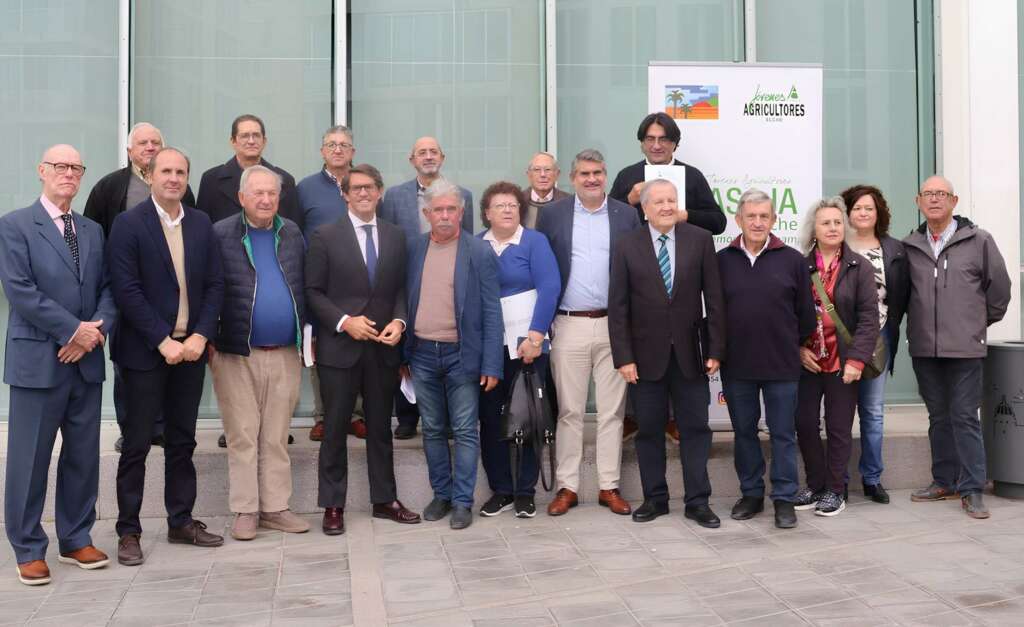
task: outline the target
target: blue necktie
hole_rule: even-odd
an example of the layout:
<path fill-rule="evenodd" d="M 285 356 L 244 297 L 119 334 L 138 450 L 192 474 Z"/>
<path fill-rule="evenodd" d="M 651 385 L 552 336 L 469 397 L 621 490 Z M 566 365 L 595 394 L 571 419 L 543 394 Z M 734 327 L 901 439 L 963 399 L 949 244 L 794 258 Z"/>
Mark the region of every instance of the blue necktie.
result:
<path fill-rule="evenodd" d="M 373 225 L 365 225 L 361 227 L 366 231 L 366 259 L 365 259 L 370 286 L 374 284 L 377 261 L 377 253 L 373 237 Z"/>
<path fill-rule="evenodd" d="M 657 239 L 660 243 L 660 247 L 657 258 L 664 284 L 669 295 L 672 290 L 672 271 L 671 264 L 667 247 L 667 242 L 668 238 L 667 234 L 663 234 Z"/>

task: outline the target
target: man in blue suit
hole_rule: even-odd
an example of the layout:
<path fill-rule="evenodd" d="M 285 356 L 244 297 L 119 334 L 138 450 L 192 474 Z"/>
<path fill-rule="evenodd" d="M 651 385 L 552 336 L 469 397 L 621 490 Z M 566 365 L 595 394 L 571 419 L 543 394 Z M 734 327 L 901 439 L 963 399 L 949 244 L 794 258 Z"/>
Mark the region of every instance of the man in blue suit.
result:
<path fill-rule="evenodd" d="M 430 223 L 423 211 L 425 190 L 435 181 L 443 178 L 440 171 L 446 157 L 434 137 L 420 137 L 414 144 L 408 160 L 416 172 L 415 178 L 386 190 L 377 218 L 402 228 L 411 251 L 431 228 Z M 409 403 L 400 392 L 395 395 L 396 411 L 399 423 L 395 430 L 395 439 L 408 439 L 415 436 L 418 417 L 417 406 Z M 468 235 L 473 235 L 473 200 L 470 190 L 458 187 L 458 191 L 465 209 L 461 221 L 461 227 Z"/>
<path fill-rule="evenodd" d="M 139 541 L 142 530 L 139 518 L 145 480 L 145 465 L 154 418 L 162 413 L 165 420 L 165 476 L 164 497 L 168 518 L 168 542 L 219 547 L 224 538 L 205 531 L 205 524 L 191 517 L 196 495 L 196 475 L 193 461 L 196 421 L 205 373 L 207 340 L 216 335 L 224 288 L 220 253 L 209 217 L 203 212 L 181 205 L 190 169 L 186 156 L 175 148 L 164 148 L 153 157 L 149 170 L 152 197 L 114 219 L 108 250 L 113 294 L 123 316 L 112 342 L 112 358 L 120 367 L 127 389 L 124 441 L 117 474 L 118 522 L 118 561 L 124 565 L 138 565 L 144 561 Z"/>
<path fill-rule="evenodd" d="M 59 561 L 90 570 L 108 565 L 108 557 L 92 545 L 91 536 L 98 488 L 100 407 L 105 368 L 102 344 L 117 317 L 103 256 L 104 239 L 101 225 L 71 212 L 71 203 L 78 191 L 85 170 L 78 152 L 69 145 L 55 145 L 45 152 L 37 170 L 43 185 L 41 198 L 32 205 L 0 217 L 0 279 L 10 307 L 5 352 L 4 382 L 10 386 L 10 400 L 5 495 L 6 534 L 14 550 L 20 582 L 29 585 L 49 584 L 50 574 L 45 559 L 49 540 L 40 523 L 46 494 L 48 470 L 57 431 L 62 433 L 62 446 L 57 469 L 56 498 L 56 526 L 60 549 Z"/>
<path fill-rule="evenodd" d="M 430 234 L 422 235 L 410 255 L 407 288 L 409 304 L 405 349 L 423 422 L 423 441 L 434 498 L 422 514 L 427 521 L 439 520 L 451 511 L 450 528 L 463 529 L 471 525 L 473 498 L 480 447 L 478 425 L 479 386 L 490 392 L 503 375 L 503 326 L 499 298 L 498 261 L 490 245 L 460 228 L 465 208 L 460 188 L 444 179 L 433 182 L 424 194 L 424 213 L 431 226 Z M 449 426 L 454 436 L 454 450 L 449 452 L 445 428 Z"/>

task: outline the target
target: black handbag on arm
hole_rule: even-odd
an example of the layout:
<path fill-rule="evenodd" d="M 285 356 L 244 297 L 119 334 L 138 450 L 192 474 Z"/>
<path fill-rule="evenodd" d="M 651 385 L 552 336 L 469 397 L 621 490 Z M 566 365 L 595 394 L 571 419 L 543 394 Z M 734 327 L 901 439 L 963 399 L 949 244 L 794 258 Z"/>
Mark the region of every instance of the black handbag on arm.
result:
<path fill-rule="evenodd" d="M 555 422 L 547 396 L 544 379 L 538 376 L 531 364 L 524 364 L 509 385 L 509 392 L 502 409 L 501 420 L 501 435 L 503 441 L 508 441 L 510 452 L 510 462 L 513 490 L 516 491 L 525 446 L 532 443 L 538 462 L 541 482 L 545 490 L 550 492 L 554 486 L 555 448 Z M 549 473 L 545 476 L 542 452 L 545 445 L 548 447 Z"/>

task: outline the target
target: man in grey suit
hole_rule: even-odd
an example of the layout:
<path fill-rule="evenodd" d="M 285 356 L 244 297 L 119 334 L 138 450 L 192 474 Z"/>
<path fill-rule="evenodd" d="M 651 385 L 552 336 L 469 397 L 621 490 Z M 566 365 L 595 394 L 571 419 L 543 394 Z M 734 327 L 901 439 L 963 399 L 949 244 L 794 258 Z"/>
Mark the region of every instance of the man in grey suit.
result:
<path fill-rule="evenodd" d="M 416 176 L 412 179 L 387 190 L 382 201 L 377 217 L 381 220 L 398 226 L 403 230 L 410 251 L 417 245 L 422 235 L 429 232 L 431 228 L 422 210 L 425 205 L 423 198 L 426 189 L 435 181 L 442 177 L 440 171 L 446 157 L 434 137 L 420 137 L 414 144 L 408 160 L 416 171 Z M 419 414 L 416 406 L 408 402 L 401 392 L 395 394 L 395 403 L 398 422 L 394 435 L 396 439 L 408 439 L 415 436 Z M 471 192 L 465 188 L 459 187 L 464 207 L 468 208 L 463 214 L 460 228 L 468 234 L 473 234 L 473 201 Z"/>
<path fill-rule="evenodd" d="M 5 527 L 16 558 L 19 580 L 26 585 L 44 585 L 51 580 L 45 558 L 49 540 L 40 523 L 45 500 L 49 465 L 58 429 L 63 437 L 56 482 L 56 527 L 60 548 L 59 560 L 88 570 L 107 566 L 108 557 L 93 546 L 90 532 L 94 522 L 98 486 L 100 406 L 105 367 L 102 345 L 117 316 L 104 259 L 104 239 L 102 226 L 71 211 L 71 203 L 79 189 L 85 169 L 77 150 L 67 144 L 49 147 L 37 168 L 43 187 L 41 198 L 30 206 L 0 217 L 0 281 L 10 305 L 5 354 L 4 382 L 10 386 L 10 402 L 5 493 Z"/>

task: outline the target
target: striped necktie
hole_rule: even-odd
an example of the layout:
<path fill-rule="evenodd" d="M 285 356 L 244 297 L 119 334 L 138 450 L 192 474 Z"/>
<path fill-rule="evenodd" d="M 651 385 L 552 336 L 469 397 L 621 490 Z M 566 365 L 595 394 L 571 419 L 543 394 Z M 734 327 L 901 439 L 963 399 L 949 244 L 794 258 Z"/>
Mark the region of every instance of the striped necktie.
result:
<path fill-rule="evenodd" d="M 671 293 L 672 287 L 672 269 L 667 246 L 668 234 L 662 234 L 658 239 L 660 246 L 657 258 L 664 284 L 668 293 Z"/>

